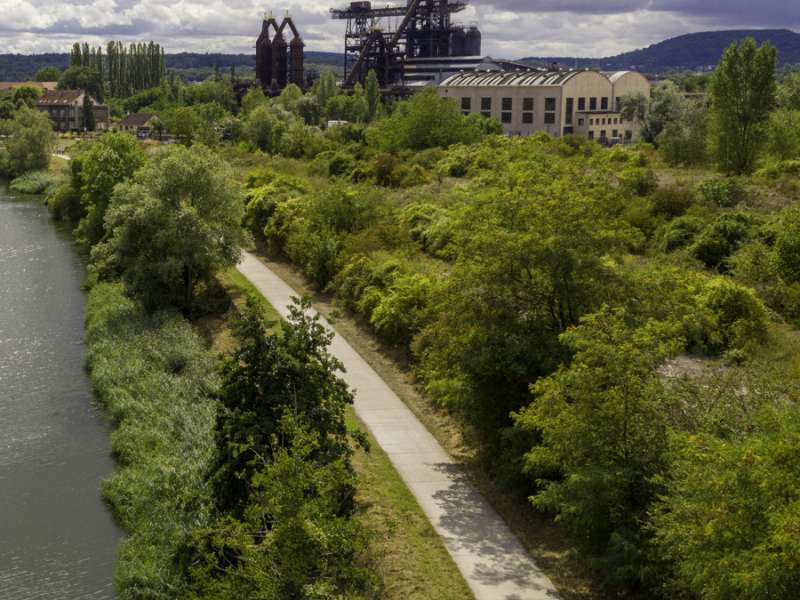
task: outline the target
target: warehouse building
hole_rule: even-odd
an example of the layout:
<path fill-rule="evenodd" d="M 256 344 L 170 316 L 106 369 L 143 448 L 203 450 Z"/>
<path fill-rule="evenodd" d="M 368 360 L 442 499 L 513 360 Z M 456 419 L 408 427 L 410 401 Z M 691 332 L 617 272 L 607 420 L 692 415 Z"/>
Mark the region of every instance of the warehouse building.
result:
<path fill-rule="evenodd" d="M 530 69 L 510 71 L 487 70 L 465 71 L 449 77 L 438 86 L 441 97 L 453 99 L 465 114 L 476 113 L 499 120 L 508 135 L 530 135 L 537 132 L 546 132 L 556 137 L 573 133 L 605 143 L 616 143 L 634 140 L 638 132 L 639 124 L 625 120 L 619 110 L 619 99 L 628 94 L 641 94 L 650 97 L 650 82 L 639 73 L 629 71 L 606 73 L 588 70 L 548 71 Z"/>

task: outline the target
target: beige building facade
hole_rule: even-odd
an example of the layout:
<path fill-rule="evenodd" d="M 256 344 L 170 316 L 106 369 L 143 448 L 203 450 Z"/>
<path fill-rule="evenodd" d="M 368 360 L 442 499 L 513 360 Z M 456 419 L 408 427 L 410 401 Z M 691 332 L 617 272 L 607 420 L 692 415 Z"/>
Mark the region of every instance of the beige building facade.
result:
<path fill-rule="evenodd" d="M 80 90 L 58 90 L 54 91 L 47 91 L 37 102 L 37 109 L 48 114 L 53 122 L 55 130 L 59 132 L 78 131 L 82 130 L 84 126 L 84 98 L 87 92 Z M 89 101 L 91 105 L 97 131 L 104 131 L 110 127 L 110 110 L 108 106 L 99 103 L 90 96 Z"/>
<path fill-rule="evenodd" d="M 638 124 L 624 120 L 619 112 L 618 99 L 627 94 L 650 95 L 650 83 L 643 75 L 633 72 L 605 73 L 590 70 L 574 71 L 485 71 L 463 72 L 448 78 L 438 87 L 440 96 L 456 101 L 464 114 L 476 113 L 499 120 L 508 135 L 530 135 L 537 132 L 545 132 L 557 137 L 569 134 L 577 134 L 606 143 L 630 141 L 638 134 Z"/>

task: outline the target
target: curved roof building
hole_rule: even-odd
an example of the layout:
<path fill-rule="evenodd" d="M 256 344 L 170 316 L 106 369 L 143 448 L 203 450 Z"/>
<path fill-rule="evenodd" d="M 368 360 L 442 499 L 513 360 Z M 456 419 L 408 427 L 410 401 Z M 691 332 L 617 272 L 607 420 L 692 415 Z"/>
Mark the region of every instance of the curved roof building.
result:
<path fill-rule="evenodd" d="M 557 136 L 575 133 L 602 140 L 632 141 L 638 125 L 624 120 L 618 111 L 618 98 L 628 94 L 640 93 L 650 96 L 650 84 L 644 76 L 632 71 L 606 73 L 590 70 L 551 71 L 532 69 L 520 69 L 512 71 L 486 70 L 465 71 L 448 77 L 439 86 L 440 96 L 454 99 L 465 113 L 477 112 L 484 116 L 498 118 L 507 134 L 526 135 L 541 131 Z"/>

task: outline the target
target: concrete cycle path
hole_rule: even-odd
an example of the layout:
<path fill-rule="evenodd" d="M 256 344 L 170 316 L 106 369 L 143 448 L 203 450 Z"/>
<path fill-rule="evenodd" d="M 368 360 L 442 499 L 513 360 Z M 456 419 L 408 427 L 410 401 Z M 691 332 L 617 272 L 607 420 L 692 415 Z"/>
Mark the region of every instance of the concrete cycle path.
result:
<path fill-rule="evenodd" d="M 369 429 L 422 508 L 451 555 L 477 600 L 550 600 L 560 598 L 555 587 L 544 573 L 539 569 L 501 518 L 469 481 L 466 475 L 404 403 L 356 351 L 340 336 L 336 334 L 329 351 L 344 364 L 346 372 L 342 377 L 355 392 L 355 413 Z M 244 258 L 237 268 L 286 319 L 289 312 L 287 308 L 298 294 L 252 254 L 245 253 Z M 321 319 L 330 330 L 336 331 Z"/>

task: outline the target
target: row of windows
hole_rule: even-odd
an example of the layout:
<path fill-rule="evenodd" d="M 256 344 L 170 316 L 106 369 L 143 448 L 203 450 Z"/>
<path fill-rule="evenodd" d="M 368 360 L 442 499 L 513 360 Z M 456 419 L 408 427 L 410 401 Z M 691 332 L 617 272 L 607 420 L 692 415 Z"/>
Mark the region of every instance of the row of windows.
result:
<path fill-rule="evenodd" d="M 522 122 L 525 124 L 533 124 L 535 111 L 535 99 L 531 97 L 522 98 Z M 501 122 L 508 124 L 513 123 L 514 99 L 507 97 L 501 99 Z M 545 124 L 554 124 L 557 99 L 553 97 L 549 97 L 545 99 L 545 109 L 544 120 Z M 485 117 L 491 117 L 493 99 L 490 97 L 482 97 L 480 100 L 480 112 Z M 469 114 L 472 110 L 472 98 L 468 97 L 461 97 L 461 109 L 464 114 Z"/>
<path fill-rule="evenodd" d="M 589 118 L 589 125 L 617 125 L 622 123 L 622 119 L 618 117 L 613 118 Z"/>
<path fill-rule="evenodd" d="M 609 97 L 590 97 L 588 100 L 589 111 L 594 111 L 598 110 L 598 99 L 600 104 L 600 110 L 609 110 L 609 104 L 610 100 Z M 578 111 L 581 112 L 586 111 L 587 107 L 587 98 L 583 97 L 578 99 Z M 568 101 L 572 99 L 568 99 Z"/>
<path fill-rule="evenodd" d="M 627 129 L 624 133 L 625 141 L 631 141 L 633 136 L 633 132 Z M 608 139 L 607 132 L 606 130 L 600 130 L 599 140 L 603 141 Z M 612 130 L 612 134 L 611 139 L 616 139 L 620 137 L 620 131 L 615 129 L 616 130 Z M 595 131 L 589 131 L 588 134 L 589 139 L 595 139 Z"/>

